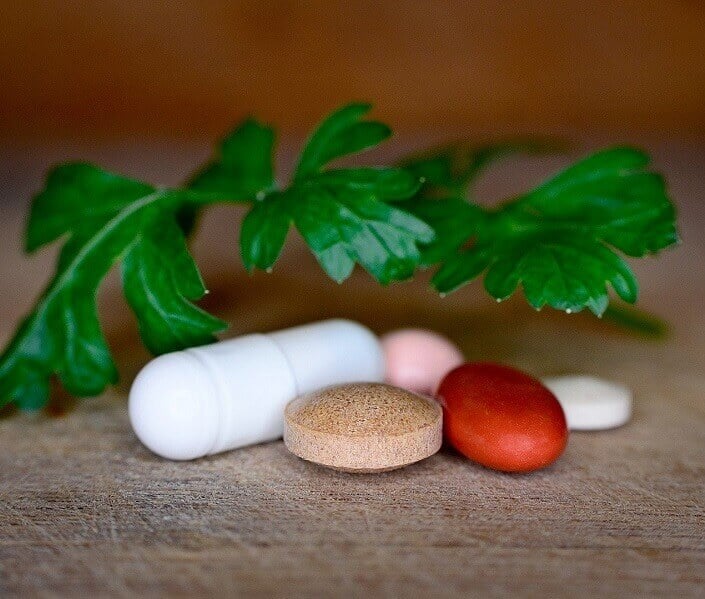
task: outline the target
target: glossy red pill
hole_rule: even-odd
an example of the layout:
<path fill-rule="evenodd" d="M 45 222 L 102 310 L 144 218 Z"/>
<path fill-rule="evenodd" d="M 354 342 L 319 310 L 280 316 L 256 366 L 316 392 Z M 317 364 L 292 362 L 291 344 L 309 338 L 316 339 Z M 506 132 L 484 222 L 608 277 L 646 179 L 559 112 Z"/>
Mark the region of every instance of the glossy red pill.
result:
<path fill-rule="evenodd" d="M 444 436 L 453 447 L 468 458 L 490 468 L 508 472 L 527 472 L 547 466 L 561 455 L 567 444 L 568 430 L 564 413 L 557 399 L 539 380 L 511 367 L 489 363 L 466 363 L 449 372 L 440 384 L 437 395 L 444 412 Z"/>

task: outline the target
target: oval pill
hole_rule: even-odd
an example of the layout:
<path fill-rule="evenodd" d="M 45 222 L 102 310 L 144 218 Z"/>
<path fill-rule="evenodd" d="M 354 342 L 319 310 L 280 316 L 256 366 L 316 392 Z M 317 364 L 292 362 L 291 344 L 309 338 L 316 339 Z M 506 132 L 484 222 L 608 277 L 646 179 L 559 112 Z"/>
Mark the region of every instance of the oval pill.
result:
<path fill-rule="evenodd" d="M 590 376 L 562 376 L 543 379 L 544 384 L 554 393 L 564 410 L 569 428 L 573 430 L 580 430 L 589 431 L 610 429 L 624 425 L 630 420 L 632 411 L 632 392 L 625 386 Z"/>
<path fill-rule="evenodd" d="M 421 460 L 434 454 L 440 449 L 442 441 L 442 410 L 434 400 L 385 384 L 360 383 L 334 386 L 299 397 L 286 406 L 284 441 L 289 450 L 300 458 L 337 470 L 365 473 L 392 470 Z"/>
<path fill-rule="evenodd" d="M 384 357 L 378 339 L 364 326 L 348 320 L 330 320 L 267 334 L 247 335 L 209 345 L 163 355 L 149 362 L 135 379 L 129 394 L 129 415 L 131 424 L 139 440 L 157 455 L 174 460 L 189 460 L 248 445 L 281 438 L 284 427 L 284 407 L 296 396 L 333 384 L 360 381 L 382 381 L 384 377 Z"/>
<path fill-rule="evenodd" d="M 385 355 L 386 367 L 386 382 L 392 385 L 404 388 L 410 391 L 426 395 L 434 395 L 442 378 L 451 370 L 464 362 L 463 354 L 455 344 L 445 337 L 432 331 L 421 329 L 403 329 L 388 333 L 381 337 L 381 344 Z"/>
<path fill-rule="evenodd" d="M 472 363 L 462 365 L 450 372 L 442 381 L 438 391 L 438 396 L 444 410 L 444 433 L 450 444 L 467 457 L 487 467 L 508 472 L 529 472 L 549 465 L 563 453 L 568 439 L 568 431 L 563 410 L 554 395 L 538 380 L 518 370 L 504 365 L 487 363 Z"/>

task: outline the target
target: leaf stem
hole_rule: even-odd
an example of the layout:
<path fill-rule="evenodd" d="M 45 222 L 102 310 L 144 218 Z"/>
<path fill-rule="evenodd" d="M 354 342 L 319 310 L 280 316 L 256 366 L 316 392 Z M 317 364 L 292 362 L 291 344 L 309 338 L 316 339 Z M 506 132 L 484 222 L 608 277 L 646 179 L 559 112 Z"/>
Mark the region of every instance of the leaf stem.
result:
<path fill-rule="evenodd" d="M 668 336 L 670 332 L 670 328 L 667 322 L 657 316 L 627 305 L 620 305 L 610 304 L 605 311 L 602 318 L 611 322 L 621 327 L 650 338 L 655 339 L 662 339 Z"/>

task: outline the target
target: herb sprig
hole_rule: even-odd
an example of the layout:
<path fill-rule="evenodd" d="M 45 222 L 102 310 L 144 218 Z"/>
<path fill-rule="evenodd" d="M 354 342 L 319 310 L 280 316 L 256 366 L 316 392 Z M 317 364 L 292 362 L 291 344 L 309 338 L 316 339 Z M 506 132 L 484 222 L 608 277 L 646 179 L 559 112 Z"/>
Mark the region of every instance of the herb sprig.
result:
<path fill-rule="evenodd" d="M 532 190 L 493 209 L 485 209 L 465 202 L 467 180 L 461 175 L 435 173 L 429 190 L 403 206 L 436 229 L 437 240 L 426 248 L 423 264 L 442 263 L 431 282 L 440 293 L 452 292 L 485 272 L 485 290 L 499 301 L 509 298 L 520 283 L 530 305 L 539 310 L 545 305 L 571 313 L 587 308 L 600 317 L 610 303 L 606 283 L 626 302 L 635 303 L 639 286 L 630 268 L 617 252 L 636 258 L 652 254 L 677 242 L 674 207 L 667 195 L 663 177 L 647 169 L 649 158 L 643 151 L 619 147 L 600 151 L 584 159 Z M 407 167 L 418 172 L 429 172 L 427 159 L 409 163 Z M 470 165 L 483 164 L 490 149 L 478 151 Z M 435 202 L 428 199 L 440 192 L 443 199 Z M 523 148 L 509 145 L 506 150 Z M 460 249 L 470 242 L 472 247 Z M 503 153 L 497 147 L 495 155 Z"/>
<path fill-rule="evenodd" d="M 365 118 L 371 106 L 357 103 L 343 107 L 326 118 L 304 145 L 290 185 L 280 188 L 273 177 L 274 131 L 269 127 L 249 118 L 222 141 L 217 155 L 181 188 L 161 188 L 110 173 L 90 164 L 74 163 L 59 166 L 49 173 L 44 189 L 33 200 L 26 233 L 26 250 L 32 252 L 60 239 L 64 241 L 54 276 L 0 358 L 0 406 L 13 401 L 22 408 L 40 408 L 48 399 L 50 378 L 56 375 L 67 391 L 79 396 L 97 395 L 117 379 L 117 371 L 100 326 L 96 302 L 97 289 L 108 271 L 120 262 L 124 294 L 137 319 L 141 339 L 155 355 L 211 342 L 228 324 L 196 306 L 206 288 L 186 244 L 195 213 L 214 203 L 248 204 L 240 235 L 241 257 L 247 270 L 273 268 L 292 226 L 296 228 L 325 272 L 338 283 L 349 277 L 357 263 L 382 284 L 411 278 L 416 268 L 440 265 L 431 282 L 441 294 L 453 291 L 485 272 L 485 289 L 498 300 L 507 298 L 521 285 L 531 306 L 577 311 L 586 307 L 601 316 L 609 304 L 608 283 L 623 300 L 633 303 L 637 296 L 637 280 L 618 252 L 637 258 L 676 244 L 675 213 L 660 176 L 648 170 L 648 156 L 629 147 L 608 149 L 584 159 L 538 187 L 492 210 L 468 202 L 469 188 L 479 172 L 495 160 L 511 153 L 545 151 L 545 144 L 518 142 L 481 147 L 450 146 L 385 167 L 329 168 L 332 161 L 378 145 L 392 134 L 387 125 Z"/>

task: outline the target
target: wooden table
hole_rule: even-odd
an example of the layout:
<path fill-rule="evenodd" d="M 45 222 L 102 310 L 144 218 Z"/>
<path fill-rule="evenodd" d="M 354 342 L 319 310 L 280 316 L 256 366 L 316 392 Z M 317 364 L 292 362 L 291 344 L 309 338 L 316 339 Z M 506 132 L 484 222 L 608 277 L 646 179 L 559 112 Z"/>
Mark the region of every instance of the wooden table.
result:
<path fill-rule="evenodd" d="M 378 475 L 350 475 L 322 469 L 291 456 L 279 441 L 187 463 L 167 462 L 149 453 L 130 432 L 125 402 L 130 380 L 146 359 L 113 277 L 100 295 L 108 333 L 123 376 L 121 384 L 100 398 L 74 402 L 60 397 L 45 414 L 2 413 L 0 428 L 0 596 L 185 595 L 324 596 L 577 596 L 705 596 L 705 325 L 703 264 L 705 259 L 703 185 L 705 153 L 699 144 L 673 143 L 653 146 L 680 204 L 684 246 L 659 260 L 637 264 L 644 290 L 642 305 L 671 320 L 673 332 L 662 342 L 635 336 L 586 315 L 535 314 L 520 300 L 497 306 L 482 294 L 478 285 L 441 300 L 420 282 L 380 289 L 359 274 L 341 287 L 325 279 L 295 243 L 273 275 L 244 276 L 235 261 L 234 219 L 218 212 L 208 219 L 197 247 L 213 290 L 207 307 L 234 322 L 231 334 L 276 328 L 329 316 L 355 317 L 378 331 L 409 325 L 433 327 L 457 340 L 470 359 L 502 360 L 541 375 L 583 371 L 623 382 L 635 390 L 635 416 L 627 426 L 610 432 L 572 434 L 566 454 L 550 468 L 528 475 L 506 475 L 479 468 L 448 449 L 412 467 Z M 26 262 L 15 248 L 22 217 L 20 208 L 5 204 L 0 277 L 4 340 L 43 282 L 51 255 Z M 4 191 L 21 195 L 37 184 L 34 171 L 46 156 L 39 153 Z M 503 170 L 515 180 L 533 171 Z M 128 155 L 123 166 L 129 171 L 139 157 Z M 497 179 L 486 187 L 499 190 L 506 182 Z"/>

